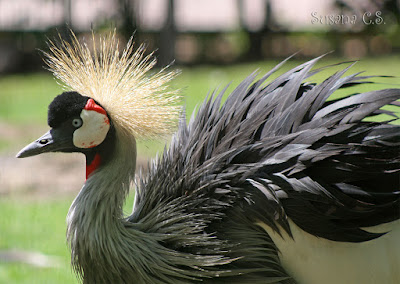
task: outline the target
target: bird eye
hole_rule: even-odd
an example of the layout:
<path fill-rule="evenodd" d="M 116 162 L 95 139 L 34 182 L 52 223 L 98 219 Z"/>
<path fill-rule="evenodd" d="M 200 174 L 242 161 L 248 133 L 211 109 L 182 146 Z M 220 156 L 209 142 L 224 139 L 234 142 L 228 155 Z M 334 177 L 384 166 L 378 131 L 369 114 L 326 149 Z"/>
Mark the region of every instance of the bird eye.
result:
<path fill-rule="evenodd" d="M 72 120 L 72 125 L 76 128 L 77 128 L 81 127 L 83 123 L 81 119 L 80 118 L 76 118 Z"/>

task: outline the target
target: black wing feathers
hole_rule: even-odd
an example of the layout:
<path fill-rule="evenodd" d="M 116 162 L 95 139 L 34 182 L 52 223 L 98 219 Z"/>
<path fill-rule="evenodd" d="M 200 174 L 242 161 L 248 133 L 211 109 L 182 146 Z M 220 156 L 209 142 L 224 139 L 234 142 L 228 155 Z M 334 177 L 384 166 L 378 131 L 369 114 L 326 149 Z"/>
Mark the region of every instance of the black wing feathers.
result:
<path fill-rule="evenodd" d="M 180 128 L 160 160 L 152 165 L 150 172 L 138 188 L 135 209 L 130 221 L 137 222 L 156 209 L 169 204 L 178 198 L 185 203 L 183 211 L 194 216 L 191 221 L 195 223 L 215 239 L 206 239 L 222 249 L 214 252 L 232 259 L 239 255 L 235 249 L 226 247 L 226 242 L 231 244 L 242 227 L 250 239 L 270 243 L 270 239 L 261 238 L 255 222 L 263 222 L 279 232 L 281 228 L 291 234 L 287 218 L 291 218 L 299 227 L 314 235 L 336 241 L 351 242 L 361 242 L 377 238 L 383 234 L 367 232 L 362 228 L 400 219 L 399 191 L 400 145 L 400 126 L 383 122 L 368 122 L 363 120 L 383 112 L 395 118 L 395 112 L 379 109 L 389 104 L 399 107 L 400 89 L 388 89 L 356 94 L 343 98 L 326 101 L 336 90 L 367 83 L 371 77 L 358 74 L 343 76 L 353 64 L 329 77 L 319 84 L 303 83 L 306 79 L 323 69 L 311 70 L 320 57 L 292 69 L 270 82 L 265 82 L 284 62 L 277 66 L 258 81 L 254 82 L 256 74 L 251 74 L 231 93 L 224 104 L 220 105 L 225 90 L 212 96 L 201 105 L 196 117 L 192 118 L 187 126 L 183 119 Z M 225 266 L 231 268 L 258 266 L 256 259 L 261 258 L 276 264 L 276 251 L 267 254 L 268 246 L 264 243 L 263 252 L 256 249 L 257 245 L 238 245 L 243 253 L 241 258 Z M 255 274 L 271 277 L 287 277 L 281 267 L 269 273 L 265 267 Z M 199 231 L 193 230 L 192 234 L 198 236 Z M 199 253 L 193 246 L 193 254 Z"/>

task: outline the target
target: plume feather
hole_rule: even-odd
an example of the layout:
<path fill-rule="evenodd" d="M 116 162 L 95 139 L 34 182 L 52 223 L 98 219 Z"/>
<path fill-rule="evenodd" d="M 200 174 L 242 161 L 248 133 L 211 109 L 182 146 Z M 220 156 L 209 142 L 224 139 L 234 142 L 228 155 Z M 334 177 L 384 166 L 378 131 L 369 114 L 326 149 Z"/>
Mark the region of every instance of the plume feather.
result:
<path fill-rule="evenodd" d="M 58 42 L 49 41 L 50 52 L 44 52 L 46 58 L 45 62 L 53 73 L 67 88 L 94 99 L 100 103 L 106 110 L 117 129 L 132 134 L 137 138 L 155 138 L 172 132 L 175 128 L 182 109 L 179 105 L 180 99 L 179 90 L 170 89 L 169 82 L 177 75 L 178 71 L 166 71 L 165 68 L 154 74 L 148 75 L 149 71 L 155 66 L 156 60 L 152 53 L 145 56 L 145 48 L 143 44 L 135 51 L 132 36 L 121 53 L 115 30 L 101 37 L 97 45 L 94 32 L 90 43 L 81 43 L 71 30 L 71 42 L 62 39 Z M 87 45 L 92 44 L 92 49 Z"/>

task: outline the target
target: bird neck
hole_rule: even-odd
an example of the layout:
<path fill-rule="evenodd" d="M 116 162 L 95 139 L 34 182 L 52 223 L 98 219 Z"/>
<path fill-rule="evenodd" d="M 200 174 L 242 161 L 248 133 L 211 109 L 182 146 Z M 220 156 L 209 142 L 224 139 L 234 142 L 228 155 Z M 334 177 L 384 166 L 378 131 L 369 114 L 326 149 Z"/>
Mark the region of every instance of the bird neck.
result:
<path fill-rule="evenodd" d="M 102 257 L 98 254 L 107 251 L 107 245 L 108 240 L 118 238 L 118 234 L 123 234 L 124 227 L 122 222 L 123 214 L 123 205 L 134 177 L 136 162 L 136 143 L 134 138 L 116 133 L 114 149 L 108 149 L 108 153 L 99 152 L 93 155 L 93 161 L 99 156 L 101 161 L 95 170 L 91 172 L 81 190 L 72 204 L 69 211 L 67 219 L 67 238 L 71 247 L 72 257 L 72 261 L 76 268 L 81 269 L 89 260 L 86 258 Z"/>

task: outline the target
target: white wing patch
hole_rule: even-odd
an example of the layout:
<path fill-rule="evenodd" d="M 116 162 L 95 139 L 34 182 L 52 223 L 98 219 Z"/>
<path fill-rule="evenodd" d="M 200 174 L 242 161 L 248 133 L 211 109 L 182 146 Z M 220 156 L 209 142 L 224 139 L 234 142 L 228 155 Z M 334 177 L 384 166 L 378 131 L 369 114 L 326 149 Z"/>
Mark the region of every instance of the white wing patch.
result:
<path fill-rule="evenodd" d="M 336 242 L 314 236 L 300 229 L 294 222 L 289 219 L 290 227 L 293 235 L 293 239 L 281 228 L 282 236 L 260 221 L 257 224 L 266 230 L 279 250 L 279 256 L 282 264 L 286 271 L 300 284 L 384 284 L 396 284 L 400 283 L 400 221 L 393 222 L 366 229 L 371 232 L 389 232 L 379 238 L 360 243 Z"/>
<path fill-rule="evenodd" d="M 97 146 L 103 142 L 109 130 L 110 126 L 110 122 L 107 115 L 98 112 L 93 110 L 89 110 L 83 109 L 80 115 L 82 119 L 83 123 L 81 127 L 76 130 L 73 134 L 73 142 L 76 147 L 81 148 L 92 148 Z"/>

